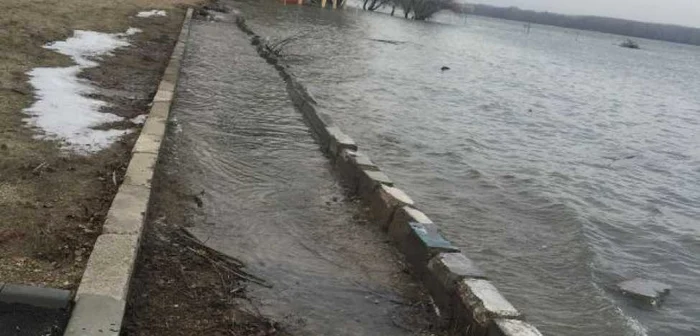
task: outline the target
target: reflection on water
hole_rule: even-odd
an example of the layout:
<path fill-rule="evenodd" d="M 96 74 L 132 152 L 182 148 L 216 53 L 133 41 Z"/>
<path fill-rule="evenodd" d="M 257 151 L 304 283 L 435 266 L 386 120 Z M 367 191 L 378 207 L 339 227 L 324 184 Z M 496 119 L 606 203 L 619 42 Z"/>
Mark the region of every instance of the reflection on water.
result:
<path fill-rule="evenodd" d="M 308 34 L 289 49 L 293 70 L 349 134 L 440 224 L 444 232 L 484 267 L 499 287 L 540 329 L 551 335 L 629 335 L 647 332 L 652 335 L 697 335 L 700 331 L 700 280 L 699 204 L 700 200 L 700 97 L 694 91 L 700 77 L 699 48 L 644 40 L 644 50 L 634 51 L 615 46 L 621 37 L 538 26 L 525 36 L 519 23 L 471 17 L 466 21 L 444 16 L 439 22 L 416 22 L 351 9 L 335 11 L 281 5 L 273 1 L 231 3 L 241 9 L 256 33 L 275 37 Z M 615 282 L 637 276 L 663 281 L 675 287 L 664 308 L 650 311 L 620 298 L 613 290 Z M 446 64 L 451 71 L 439 71 Z"/>

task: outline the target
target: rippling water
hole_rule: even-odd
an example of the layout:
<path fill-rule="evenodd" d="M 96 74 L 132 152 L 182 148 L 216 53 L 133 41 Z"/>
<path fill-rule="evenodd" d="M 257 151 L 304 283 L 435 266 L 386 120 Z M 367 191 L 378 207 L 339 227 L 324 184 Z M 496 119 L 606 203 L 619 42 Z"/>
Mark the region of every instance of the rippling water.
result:
<path fill-rule="evenodd" d="M 441 226 L 446 235 L 483 266 L 509 299 L 525 312 L 529 319 L 549 335 L 698 335 L 700 331 L 700 224 L 700 146 L 700 94 L 700 48 L 642 40 L 642 50 L 629 50 L 615 46 L 623 37 L 535 25 L 528 36 L 520 23 L 472 17 L 466 20 L 448 16 L 439 17 L 437 22 L 415 22 L 352 9 L 334 11 L 283 5 L 273 2 L 235 2 L 257 33 L 278 38 L 301 33 L 308 34 L 287 50 L 293 70 L 334 118 Z M 675 287 L 662 309 L 648 309 L 620 297 L 613 288 L 616 282 L 637 276 L 663 281 Z M 442 65 L 452 69 L 441 73 Z"/>
<path fill-rule="evenodd" d="M 169 151 L 165 169 L 194 192 L 202 191 L 203 207 L 192 217 L 193 233 L 208 245 L 245 262 L 248 271 L 266 280 L 272 288 L 249 285 L 245 290 L 254 311 L 282 324 L 282 329 L 295 335 L 410 335 L 429 326 L 431 318 L 428 310 L 413 304 L 422 298 L 419 288 L 402 269 L 391 247 L 374 226 L 364 225 L 362 209 L 355 203 L 343 199 L 343 191 L 300 114 L 295 111 L 277 71 L 258 56 L 248 37 L 233 24 L 233 17 L 227 22 L 212 22 L 193 20 L 187 55 L 184 60 L 173 115 L 179 126 L 167 139 Z"/>

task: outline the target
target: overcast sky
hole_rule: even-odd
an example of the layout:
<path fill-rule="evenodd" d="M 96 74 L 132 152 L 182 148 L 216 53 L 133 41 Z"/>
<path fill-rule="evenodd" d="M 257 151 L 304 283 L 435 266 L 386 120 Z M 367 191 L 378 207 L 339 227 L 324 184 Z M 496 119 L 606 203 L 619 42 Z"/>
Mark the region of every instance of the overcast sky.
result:
<path fill-rule="evenodd" d="M 570 14 L 585 14 L 614 17 L 644 21 L 679 24 L 689 26 L 700 27 L 700 0 L 582 0 L 469 0 L 470 3 L 481 3 L 502 6 L 516 6 L 521 8 Z"/>

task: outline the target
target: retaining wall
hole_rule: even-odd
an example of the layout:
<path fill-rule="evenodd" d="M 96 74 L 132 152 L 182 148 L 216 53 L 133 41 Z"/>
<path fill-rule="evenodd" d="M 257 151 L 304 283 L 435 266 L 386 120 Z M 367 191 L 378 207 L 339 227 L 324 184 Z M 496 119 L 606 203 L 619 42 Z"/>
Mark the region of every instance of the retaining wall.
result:
<path fill-rule="evenodd" d="M 128 294 L 129 286 L 139 250 L 140 242 L 149 206 L 151 191 L 151 182 L 166 129 L 166 125 L 179 75 L 182 59 L 185 51 L 193 10 L 188 8 L 178 40 L 152 103 L 149 115 L 132 150 L 132 156 L 123 181 L 109 209 L 103 228 L 102 234 L 98 237 L 88 262 L 74 300 L 75 304 L 64 336 L 119 335 Z"/>
<path fill-rule="evenodd" d="M 536 328 L 525 321 L 523 315 L 501 295 L 482 270 L 456 247 L 441 235 L 438 225 L 428 218 L 405 192 L 398 188 L 386 174 L 358 149 L 358 145 L 335 124 L 330 116 L 322 111 L 305 88 L 279 59 L 266 49 L 262 39 L 249 28 L 242 17 L 238 17 L 236 23 L 241 30 L 251 36 L 251 42 L 257 49 L 259 54 L 275 67 L 285 81 L 289 96 L 312 130 L 321 148 L 334 164 L 348 190 L 357 195 L 369 206 L 374 223 L 386 231 L 412 268 L 413 273 L 427 288 L 446 323 L 460 335 L 499 336 L 537 336 L 541 334 Z"/>

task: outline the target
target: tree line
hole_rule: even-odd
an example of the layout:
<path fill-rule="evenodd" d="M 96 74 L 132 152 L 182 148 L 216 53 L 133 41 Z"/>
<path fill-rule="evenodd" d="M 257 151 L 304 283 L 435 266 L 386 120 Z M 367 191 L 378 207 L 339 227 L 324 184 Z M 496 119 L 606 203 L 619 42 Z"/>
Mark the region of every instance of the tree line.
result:
<path fill-rule="evenodd" d="M 667 41 L 700 46 L 700 29 L 676 25 L 652 23 L 597 16 L 577 16 L 521 9 L 517 7 L 501 7 L 479 4 L 465 4 L 452 0 L 363 0 L 363 9 L 373 11 L 383 7 L 391 7 L 391 15 L 394 15 L 397 8 L 401 9 L 405 18 L 420 20 L 425 20 L 441 10 L 449 10 L 462 15 L 467 13 L 476 15 L 525 22 L 621 35 L 633 37 Z"/>
<path fill-rule="evenodd" d="M 397 7 L 403 11 L 404 17 L 416 20 L 425 20 L 429 18 L 434 14 L 445 9 L 454 9 L 455 3 L 451 0 L 363 0 L 363 9 L 373 11 L 386 6 L 386 7 L 391 6 L 391 15 L 394 16 Z"/>
<path fill-rule="evenodd" d="M 643 38 L 695 45 L 700 45 L 700 29 L 675 25 L 651 23 L 621 19 L 595 16 L 577 16 L 527 10 L 514 7 L 500 7 L 478 4 L 476 5 L 468 5 L 470 13 L 475 15 L 556 26 L 575 29 L 586 30 Z M 457 13 L 463 12 L 465 8 L 450 8 Z"/>

